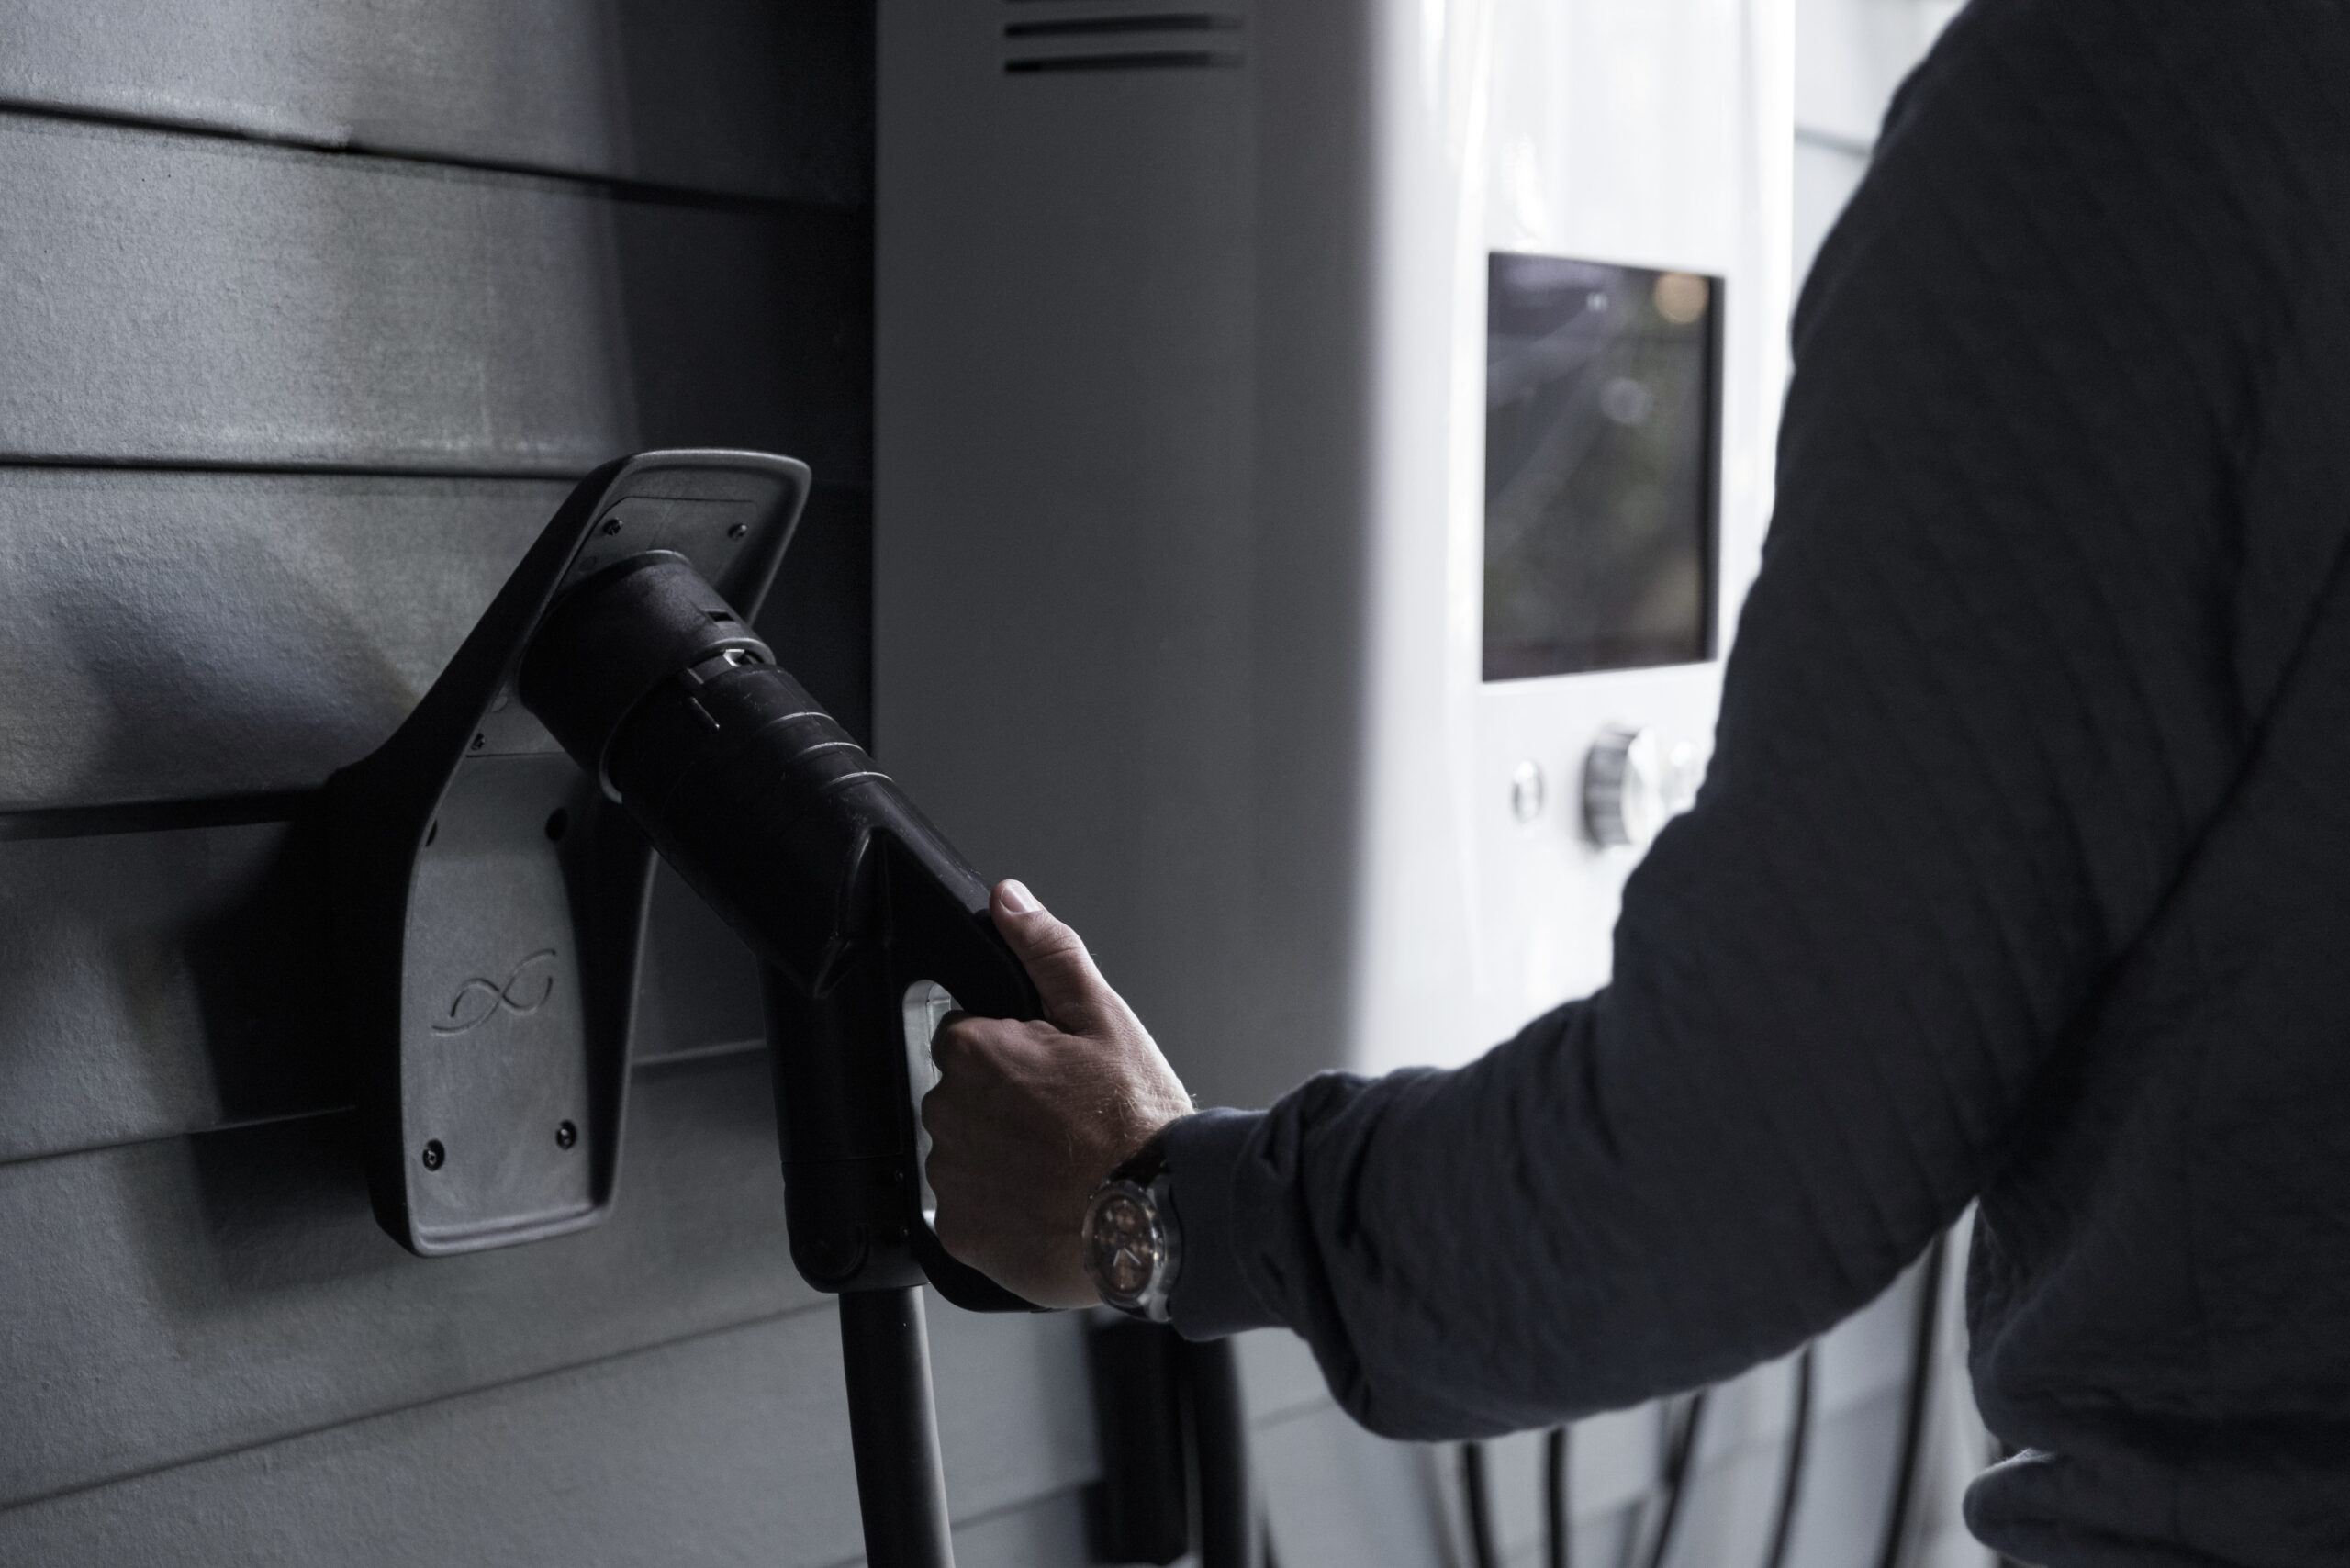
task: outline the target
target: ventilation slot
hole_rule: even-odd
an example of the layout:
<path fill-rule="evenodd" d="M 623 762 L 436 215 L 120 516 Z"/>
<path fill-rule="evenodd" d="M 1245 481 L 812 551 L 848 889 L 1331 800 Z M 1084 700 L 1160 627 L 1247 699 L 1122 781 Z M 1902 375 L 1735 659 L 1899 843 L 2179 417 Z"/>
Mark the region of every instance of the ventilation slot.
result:
<path fill-rule="evenodd" d="M 1214 12 L 1130 13 L 1026 18 L 1006 22 L 1003 32 L 1007 46 L 1002 69 L 1009 74 L 1216 69 L 1235 69 L 1244 64 L 1239 16 Z"/>

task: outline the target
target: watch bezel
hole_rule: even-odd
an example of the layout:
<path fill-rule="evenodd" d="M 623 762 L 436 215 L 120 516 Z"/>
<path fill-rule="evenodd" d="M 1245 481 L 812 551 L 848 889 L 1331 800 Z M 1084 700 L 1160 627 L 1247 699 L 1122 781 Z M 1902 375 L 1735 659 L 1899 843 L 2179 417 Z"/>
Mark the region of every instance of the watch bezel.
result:
<path fill-rule="evenodd" d="M 1103 1182 L 1090 1196 L 1080 1238 L 1086 1272 L 1104 1305 L 1148 1321 L 1164 1324 L 1170 1320 L 1169 1303 L 1181 1260 L 1181 1238 L 1170 1221 L 1166 1194 L 1169 1179 L 1163 1174 L 1145 1184 L 1120 1174 Z M 1148 1276 L 1141 1291 L 1130 1294 L 1115 1290 L 1097 1249 L 1097 1221 L 1112 1199 L 1122 1199 L 1137 1204 L 1147 1217 L 1151 1257 Z"/>

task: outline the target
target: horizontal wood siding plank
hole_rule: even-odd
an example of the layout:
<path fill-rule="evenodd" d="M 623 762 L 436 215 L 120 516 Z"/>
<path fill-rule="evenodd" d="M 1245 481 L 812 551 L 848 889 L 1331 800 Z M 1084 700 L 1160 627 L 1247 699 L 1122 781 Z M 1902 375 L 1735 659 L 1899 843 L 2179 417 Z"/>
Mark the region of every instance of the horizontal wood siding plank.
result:
<path fill-rule="evenodd" d="M 378 745 L 426 690 L 570 487 L 568 482 L 0 468 L 0 811 L 306 789 Z"/>
<path fill-rule="evenodd" d="M 349 1097 L 332 1029 L 328 934 L 320 924 L 309 846 L 296 858 L 285 825 L 263 825 L 0 844 L 0 1160 L 13 1160 L 346 1104 Z"/>
<path fill-rule="evenodd" d="M 0 1164 L 343 1107 L 350 1100 L 331 967 L 332 890 L 314 825 L 263 824 L 0 843 Z M 666 869 L 657 877 L 638 1004 L 637 1060 L 760 1038 L 764 1024 L 755 964 L 738 940 Z"/>
<path fill-rule="evenodd" d="M 857 1559 L 861 1541 L 833 1313 L 822 1307 L 301 1436 L 0 1513 L 0 1562 L 14 1563 L 397 1565 L 750 1564 L 820 1568 Z M 933 1305 L 949 1497 L 968 1568 L 1073 1568 L 1086 1562 L 1079 1488 L 1094 1472 L 1071 1316 L 976 1319 Z"/>
<path fill-rule="evenodd" d="M 1397 1442 L 1370 1434 L 1334 1406 L 1285 1418 L 1257 1432 L 1251 1456 L 1265 1492 L 1270 1536 L 1281 1568 L 1421 1568 L 1456 1559 L 1431 1505 L 1438 1499 L 1438 1457 L 1423 1445 Z"/>
<path fill-rule="evenodd" d="M 422 696 L 570 487 L 565 481 L 0 467 L 0 812 L 307 790 L 379 745 Z M 818 487 L 761 624 L 788 666 L 861 731 L 867 709 L 870 510 L 863 489 Z"/>
<path fill-rule="evenodd" d="M 955 1537 L 957 1568 L 1074 1568 L 1099 1562 L 1091 1551 L 1091 1521 L 1085 1495 L 1080 1490 L 1051 1496 L 957 1529 Z"/>
<path fill-rule="evenodd" d="M 10 1249 L 0 1287 L 0 1504 L 49 1494 L 817 1305 L 789 1262 L 765 1062 L 753 1054 L 637 1081 L 618 1200 L 605 1223 L 563 1238 L 461 1257 L 419 1260 L 381 1233 L 369 1209 L 350 1115 L 311 1118 L 0 1167 L 0 1231 Z"/>
<path fill-rule="evenodd" d="M 0 459 L 574 475 L 622 452 L 657 445 L 745 445 L 803 457 L 828 481 L 864 482 L 869 441 L 870 231 L 863 216 L 810 208 L 760 214 L 607 196 L 575 184 L 16 116 L 0 116 Z"/>
<path fill-rule="evenodd" d="M 8 0 L 0 6 L 0 102 L 306 142 L 552 170 L 793 201 L 861 206 L 869 196 L 871 59 L 869 0 L 704 0 L 684 6 L 655 0 L 500 0 L 494 5 L 450 6 L 408 0 L 365 6 L 325 6 L 289 0 Z"/>
<path fill-rule="evenodd" d="M 619 1199 L 605 1223 L 566 1238 L 463 1257 L 419 1260 L 381 1234 L 368 1207 L 351 1116 L 334 1114 L 0 1167 L 0 1230 L 10 1245 L 0 1293 L 0 1504 L 15 1502 L 817 1305 L 791 1267 L 783 1233 L 781 1181 L 764 1059 L 753 1052 L 640 1077 L 633 1090 Z"/>
<path fill-rule="evenodd" d="M 950 1506 L 957 1518 L 975 1518 L 1088 1484 L 1099 1477 L 1100 1460 L 1084 1346 L 1085 1315 L 1075 1312 L 971 1314 L 948 1305 L 934 1293 L 925 1293 L 936 1403 Z M 848 1431 L 844 1424 L 825 1434 L 845 1447 Z"/>

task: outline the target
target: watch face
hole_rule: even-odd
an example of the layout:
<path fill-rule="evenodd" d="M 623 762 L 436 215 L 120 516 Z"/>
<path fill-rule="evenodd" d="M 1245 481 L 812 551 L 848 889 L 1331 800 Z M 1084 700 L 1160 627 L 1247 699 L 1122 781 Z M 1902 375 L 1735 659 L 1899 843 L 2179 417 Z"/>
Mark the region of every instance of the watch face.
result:
<path fill-rule="evenodd" d="M 1122 1182 L 1101 1195 L 1089 1214 L 1084 1238 L 1089 1272 L 1106 1300 L 1136 1302 L 1149 1289 L 1158 1262 L 1159 1248 L 1150 1208 L 1140 1191 Z"/>

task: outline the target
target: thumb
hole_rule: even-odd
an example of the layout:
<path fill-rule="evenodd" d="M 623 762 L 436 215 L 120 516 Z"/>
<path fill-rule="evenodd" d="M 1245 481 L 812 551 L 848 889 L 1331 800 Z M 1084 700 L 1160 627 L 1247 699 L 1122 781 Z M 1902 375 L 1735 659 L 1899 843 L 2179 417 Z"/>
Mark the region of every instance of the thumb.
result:
<path fill-rule="evenodd" d="M 991 919 L 1035 985 L 1047 1020 L 1067 1032 L 1081 1033 L 1101 1015 L 1108 989 L 1081 939 L 1073 929 L 1052 915 L 1021 881 L 1008 879 L 994 887 L 990 907 Z"/>

